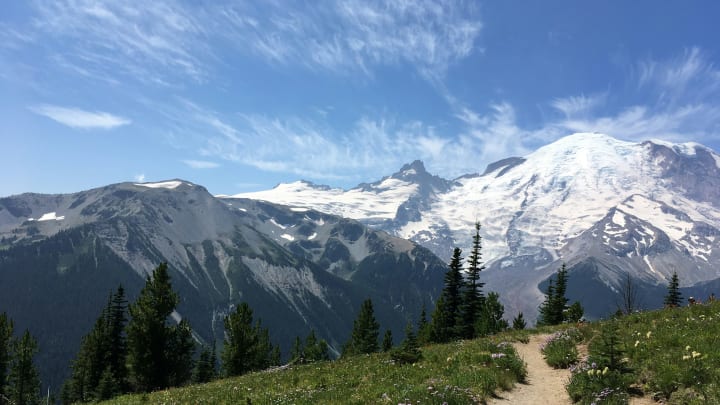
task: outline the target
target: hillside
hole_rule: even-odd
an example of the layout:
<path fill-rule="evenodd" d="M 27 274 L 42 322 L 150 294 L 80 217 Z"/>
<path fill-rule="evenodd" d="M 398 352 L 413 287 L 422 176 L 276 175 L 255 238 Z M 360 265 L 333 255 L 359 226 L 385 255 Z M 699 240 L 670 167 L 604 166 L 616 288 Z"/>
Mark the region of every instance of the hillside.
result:
<path fill-rule="evenodd" d="M 202 385 L 197 385 L 140 395 L 127 395 L 106 402 L 112 404 L 169 403 L 224 404 L 242 403 L 265 404 L 339 404 L 400 403 L 461 404 L 478 403 L 487 399 L 497 390 L 510 389 L 515 382 L 524 378 L 526 369 L 513 348 L 505 339 L 514 339 L 526 334 L 517 334 L 423 347 L 423 358 L 419 363 L 402 365 L 394 364 L 387 353 L 364 355 L 327 362 L 280 368 L 217 381 Z"/>
<path fill-rule="evenodd" d="M 372 298 L 382 327 L 392 329 L 396 336 L 402 336 L 404 323 L 417 318 L 423 305 L 432 306 L 440 288 L 446 265 L 425 248 L 367 227 L 355 221 L 307 209 L 293 209 L 269 203 L 239 199 L 228 201 L 214 198 L 205 188 L 179 179 L 157 183 L 122 183 L 76 193 L 59 195 L 25 194 L 0 199 L 0 311 L 7 311 L 19 330 L 27 328 L 38 338 L 41 351 L 37 359 L 44 384 L 58 390 L 83 335 L 89 331 L 112 290 L 122 283 L 131 301 L 137 296 L 147 274 L 161 262 L 168 262 L 173 286 L 182 298 L 174 319 L 188 319 L 200 344 L 222 344 L 223 319 L 239 302 L 248 302 L 287 357 L 295 336 L 306 336 L 312 328 L 328 343 L 335 354 L 347 340 L 356 310 L 364 299 Z"/>
<path fill-rule="evenodd" d="M 309 365 L 288 367 L 214 382 L 142 395 L 129 395 L 107 402 L 120 405 L 146 403 L 236 403 L 249 400 L 255 403 L 339 404 L 344 403 L 396 403 L 465 404 L 485 401 L 497 393 L 500 398 L 491 403 L 504 403 L 503 399 L 516 398 L 513 392 L 501 392 L 512 387 L 512 382 L 525 374 L 518 371 L 514 374 L 491 374 L 497 368 L 491 355 L 502 341 L 519 339 L 527 341 L 527 334 L 546 334 L 556 330 L 579 329 L 578 345 L 594 347 L 602 338 L 600 331 L 609 321 L 603 321 L 579 326 L 567 325 L 511 335 L 504 333 L 494 337 L 423 347 L 424 359 L 414 365 L 394 365 L 384 353 Z M 699 305 L 634 314 L 618 319 L 617 345 L 624 353 L 622 360 L 629 371 L 626 388 L 616 390 L 615 403 L 638 403 L 640 397 L 645 404 L 659 400 L 672 404 L 691 404 L 716 403 L 720 398 L 720 354 L 714 349 L 720 329 L 720 303 Z M 555 403 L 552 398 L 569 398 L 562 384 L 553 391 L 544 389 L 549 382 L 532 378 L 549 367 L 533 360 L 527 384 L 514 388 L 541 396 L 527 399 L 537 402 Z M 541 351 L 540 339 L 534 335 L 528 343 L 514 343 L 534 357 Z M 571 369 L 587 372 L 591 364 L 583 362 Z M 592 392 L 587 392 L 589 402 L 596 402 Z M 563 381 L 567 382 L 567 375 L 560 373 Z M 598 376 L 597 380 L 601 385 L 603 377 Z"/>

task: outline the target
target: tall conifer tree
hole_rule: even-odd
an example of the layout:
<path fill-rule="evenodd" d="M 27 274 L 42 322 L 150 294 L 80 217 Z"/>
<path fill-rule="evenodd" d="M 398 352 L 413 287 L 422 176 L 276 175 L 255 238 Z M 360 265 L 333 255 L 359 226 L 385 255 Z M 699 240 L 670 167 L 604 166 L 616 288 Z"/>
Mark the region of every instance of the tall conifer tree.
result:
<path fill-rule="evenodd" d="M 432 339 L 432 328 L 431 324 L 427 321 L 426 308 L 424 304 L 423 305 L 417 327 L 418 332 L 417 335 L 418 343 L 422 345 L 429 343 Z"/>
<path fill-rule="evenodd" d="M 372 300 L 368 299 L 362 303 L 360 311 L 356 320 L 355 320 L 350 340 L 345 346 L 343 350 L 343 355 L 353 355 L 377 352 L 379 348 L 378 345 L 379 323 L 375 320 Z"/>
<path fill-rule="evenodd" d="M 460 312 L 462 301 L 463 275 L 462 274 L 462 250 L 456 247 L 453 252 L 448 271 L 445 275 L 444 280 L 444 286 L 441 295 L 436 304 L 435 310 L 432 316 L 432 339 L 436 342 L 447 342 L 459 336 L 459 329 L 456 322 L 460 319 Z"/>
<path fill-rule="evenodd" d="M 668 285 L 667 295 L 664 298 L 664 305 L 668 307 L 677 307 L 681 305 L 682 301 L 682 294 L 679 290 L 679 279 L 677 273 L 678 272 L 674 272 Z"/>
<path fill-rule="evenodd" d="M 392 332 L 390 329 L 386 329 L 383 339 L 382 344 L 382 350 L 383 352 L 387 352 L 391 350 L 393 346 L 393 339 Z"/>
<path fill-rule="evenodd" d="M 8 377 L 8 397 L 12 403 L 17 405 L 34 404 L 39 403 L 39 399 L 40 383 L 39 376 L 34 364 L 33 359 L 38 350 L 37 342 L 30 334 L 27 329 L 20 340 L 14 342 L 14 349 Z"/>
<path fill-rule="evenodd" d="M 555 294 L 554 284 L 552 276 L 548 281 L 548 285 L 545 294 L 545 299 L 540 306 L 539 311 L 539 317 L 538 315 L 537 325 L 552 325 L 552 304 Z"/>
<path fill-rule="evenodd" d="M 128 390 L 127 382 L 127 368 L 126 364 L 127 352 L 127 343 L 125 333 L 125 329 L 127 321 L 127 302 L 124 289 L 120 284 L 113 296 L 110 305 L 108 316 L 109 349 L 108 358 L 108 366 L 112 374 L 113 383 L 119 394 Z"/>
<path fill-rule="evenodd" d="M 96 321 L 92 330 L 82 339 L 79 351 L 72 365 L 72 375 L 65 383 L 62 392 L 63 401 L 67 403 L 100 400 L 109 398 L 127 391 L 126 346 L 124 331 L 127 306 L 122 286 L 119 286 L 116 292 L 108 298 L 107 304 Z"/>
<path fill-rule="evenodd" d="M 7 374 L 11 359 L 13 335 L 13 321 L 3 312 L 0 316 L 0 401 L 4 401 L 3 398 L 7 397 Z"/>
<path fill-rule="evenodd" d="M 564 313 L 568 308 L 566 295 L 568 278 L 568 274 L 566 266 L 564 262 L 557 273 L 555 285 L 554 295 L 551 302 L 551 324 L 559 324 L 564 322 Z"/>
<path fill-rule="evenodd" d="M 485 268 L 482 264 L 480 227 L 480 223 L 476 221 L 471 252 L 467 259 L 468 267 L 463 291 L 460 318 L 458 322 L 459 333 L 460 337 L 468 339 L 475 337 L 475 326 L 484 303 L 484 297 L 482 291 L 484 283 L 480 282 L 480 272 Z"/>
<path fill-rule="evenodd" d="M 225 342 L 221 356 L 223 371 L 226 376 L 240 375 L 252 371 L 264 369 L 270 366 L 273 361 L 273 354 L 275 349 L 270 342 L 268 329 L 262 327 L 259 319 L 253 327 L 253 311 L 247 303 L 243 302 L 237 307 L 235 311 L 225 318 Z"/>
<path fill-rule="evenodd" d="M 127 326 L 128 361 L 130 376 L 137 391 L 147 391 L 166 388 L 171 384 L 182 384 L 181 378 L 188 377 L 193 365 L 185 360 L 192 358 L 193 347 L 187 344 L 190 333 L 187 322 L 169 326 L 169 317 L 176 307 L 179 301 L 178 295 L 172 290 L 167 264 L 161 263 L 146 280 L 146 284 L 141 291 L 137 301 L 129 306 L 131 319 Z"/>

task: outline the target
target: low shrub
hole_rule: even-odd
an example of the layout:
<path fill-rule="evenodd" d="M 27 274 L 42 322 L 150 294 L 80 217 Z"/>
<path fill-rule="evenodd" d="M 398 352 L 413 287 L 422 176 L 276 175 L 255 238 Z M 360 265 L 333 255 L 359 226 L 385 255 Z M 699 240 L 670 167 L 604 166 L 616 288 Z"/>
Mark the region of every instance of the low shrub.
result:
<path fill-rule="evenodd" d="M 577 342 L 581 339 L 581 334 L 576 328 L 569 329 L 557 332 L 548 337 L 541 347 L 541 351 L 545 357 L 546 362 L 553 368 L 566 368 L 578 361 L 578 352 L 576 346 Z"/>

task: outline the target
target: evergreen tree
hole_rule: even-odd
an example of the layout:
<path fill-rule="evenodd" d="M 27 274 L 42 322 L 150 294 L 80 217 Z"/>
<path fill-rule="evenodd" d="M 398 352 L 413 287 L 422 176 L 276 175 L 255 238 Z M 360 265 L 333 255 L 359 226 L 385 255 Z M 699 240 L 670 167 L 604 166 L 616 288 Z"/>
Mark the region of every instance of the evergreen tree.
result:
<path fill-rule="evenodd" d="M 580 302 L 576 301 L 565 311 L 564 318 L 566 322 L 576 323 L 580 321 L 584 314 L 584 309 L 580 303 Z"/>
<path fill-rule="evenodd" d="M 300 337 L 296 335 L 295 341 L 294 339 L 293 347 L 291 351 L 291 362 L 302 362 L 303 354 L 303 350 L 302 341 Z"/>
<path fill-rule="evenodd" d="M 194 347 L 188 344 L 191 339 L 190 325 L 185 321 L 172 326 L 168 325 L 168 318 L 176 307 L 179 301 L 178 295 L 172 290 L 167 263 L 161 263 L 146 280 L 146 284 L 141 291 L 137 301 L 129 306 L 131 318 L 127 326 L 127 338 L 129 374 L 136 390 L 146 392 L 167 387 L 171 384 L 182 384 L 189 375 L 192 368 L 191 358 Z"/>
<path fill-rule="evenodd" d="M 445 309 L 446 305 L 445 304 L 444 296 L 441 294 L 436 303 L 435 311 L 433 312 L 431 324 L 431 341 L 437 343 L 444 343 L 450 341 L 455 335 L 455 329 L 447 326 L 449 325 L 454 325 L 454 318 L 450 321 L 447 317 L 448 315 Z"/>
<path fill-rule="evenodd" d="M 568 300 L 565 295 L 566 295 L 568 275 L 567 269 L 565 263 L 563 263 L 557 274 L 555 285 L 555 293 L 551 301 L 551 318 L 552 322 L 550 324 L 554 325 L 563 323 L 564 319 L 564 313 L 568 308 L 567 304 Z"/>
<path fill-rule="evenodd" d="M 253 370 L 262 370 L 271 366 L 271 357 L 273 349 L 273 346 L 270 339 L 269 330 L 266 328 L 262 327 L 262 322 L 259 318 L 255 323 L 255 326 L 253 330 L 254 335 L 257 337 L 257 344 L 254 350 L 254 365 Z"/>
<path fill-rule="evenodd" d="M 281 364 L 281 352 L 279 344 L 278 344 L 274 346 L 273 347 L 270 357 L 270 366 L 280 366 Z"/>
<path fill-rule="evenodd" d="M 357 319 L 355 320 L 350 340 L 345 346 L 343 350 L 343 355 L 353 355 L 377 352 L 379 348 L 378 345 L 379 323 L 375 320 L 372 300 L 368 299 L 363 302 Z"/>
<path fill-rule="evenodd" d="M 429 343 L 432 339 L 432 325 L 428 322 L 427 318 L 425 305 L 423 305 L 418 323 L 418 335 L 417 333 L 418 342 L 422 345 Z"/>
<path fill-rule="evenodd" d="M 118 393 L 126 392 L 128 388 L 126 359 L 127 357 L 127 343 L 125 333 L 125 329 L 127 321 L 127 312 L 128 308 L 124 289 L 121 284 L 117 289 L 111 300 L 108 316 L 109 349 L 107 361 L 107 365 L 112 375 L 112 385 Z"/>
<path fill-rule="evenodd" d="M 169 382 L 170 386 L 180 386 L 190 382 L 194 365 L 194 361 L 193 357 L 195 350 L 195 343 L 192 334 L 192 330 L 189 323 L 186 319 L 182 319 L 177 325 L 170 329 L 167 351 L 167 356 L 169 368 Z"/>
<path fill-rule="evenodd" d="M 461 291 L 463 283 L 462 266 L 462 249 L 455 247 L 448 271 L 445 275 L 443 290 L 436 304 L 435 310 L 432 315 L 431 333 L 431 337 L 434 342 L 442 343 L 450 341 L 458 336 L 458 330 L 456 323 L 460 316 L 460 308 L 462 300 Z"/>
<path fill-rule="evenodd" d="M 476 221 L 475 226 L 476 232 L 474 236 L 470 255 L 467 260 L 468 265 L 466 278 L 463 286 L 462 303 L 460 309 L 460 317 L 457 323 L 459 337 L 463 338 L 470 339 L 476 336 L 475 329 L 476 323 L 484 303 L 484 297 L 482 293 L 482 288 L 485 283 L 480 282 L 480 272 L 485 268 L 481 262 L 481 250 L 480 223 Z"/>
<path fill-rule="evenodd" d="M 553 282 L 553 278 L 552 277 L 548 280 L 548 284 L 545 295 L 545 298 L 539 309 L 539 314 L 537 322 L 537 326 L 546 325 L 552 325 L 552 304 L 554 299 L 555 293 Z"/>
<path fill-rule="evenodd" d="M 383 339 L 382 344 L 382 350 L 383 352 L 387 352 L 391 350 L 393 346 L 393 339 L 392 332 L 390 329 L 386 329 Z"/>
<path fill-rule="evenodd" d="M 610 320 L 602 325 L 599 337 L 593 340 L 589 348 L 591 358 L 597 362 L 599 368 L 607 367 L 611 370 L 616 370 L 625 373 L 630 371 L 623 360 L 624 354 L 623 345 L 619 330 L 619 322 L 615 320 Z"/>
<path fill-rule="evenodd" d="M 304 348 L 303 350 L 305 362 L 310 363 L 308 362 L 322 361 L 329 360 L 329 355 L 328 346 L 327 342 L 323 339 L 318 340 L 313 329 L 310 333 L 306 338 Z"/>
<path fill-rule="evenodd" d="M 504 307 L 499 300 L 499 294 L 495 292 L 490 292 L 484 302 L 484 304 L 481 309 L 480 317 L 475 327 L 476 333 L 479 336 L 483 336 L 495 334 L 508 328 L 508 322 L 503 318 L 504 312 Z"/>
<path fill-rule="evenodd" d="M 275 349 L 270 342 L 268 329 L 262 327 L 260 319 L 253 325 L 253 311 L 247 303 L 243 302 L 237 307 L 235 311 L 225 318 L 225 341 L 222 354 L 221 354 L 223 370 L 226 376 L 232 376 L 244 374 L 251 371 L 261 370 L 270 367 Z"/>
<path fill-rule="evenodd" d="M 204 347 L 200 354 L 193 373 L 192 379 L 193 383 L 205 383 L 213 380 L 217 377 L 215 353 L 215 346 L 213 345 L 212 349 Z"/>
<path fill-rule="evenodd" d="M 3 312 L 0 316 L 0 403 L 2 403 L 7 396 L 7 378 L 8 368 L 10 364 L 12 350 L 13 334 L 13 321 Z"/>
<path fill-rule="evenodd" d="M 21 339 L 14 341 L 13 347 L 14 347 L 8 378 L 8 397 L 11 402 L 17 405 L 34 404 L 39 404 L 39 399 L 40 383 L 38 373 L 33 362 L 33 357 L 37 353 L 38 349 L 36 340 L 31 335 L 27 329 Z"/>
<path fill-rule="evenodd" d="M 682 301 L 682 295 L 679 289 L 679 280 L 676 272 L 674 272 L 668 285 L 668 290 L 667 294 L 664 298 L 664 305 L 667 307 L 677 307 L 681 305 Z"/>
<path fill-rule="evenodd" d="M 107 399 L 127 391 L 127 372 L 125 363 L 127 351 L 124 330 L 126 319 L 126 303 L 121 285 L 114 294 L 109 296 L 107 304 L 101 313 L 90 333 L 83 338 L 76 358 L 72 363 L 72 373 L 70 379 L 65 382 L 62 393 L 64 402 L 69 403 Z"/>
<path fill-rule="evenodd" d="M 391 352 L 391 358 L 396 362 L 400 364 L 411 364 L 420 360 L 422 356 L 417 338 L 413 330 L 412 324 L 408 323 L 405 330 L 406 337 L 399 347 L 395 349 Z"/>
<path fill-rule="evenodd" d="M 565 295 L 567 290 L 568 272 L 565 264 L 563 263 L 556 276 L 556 280 L 554 282 L 552 276 L 549 280 L 544 302 L 540 305 L 539 312 L 538 325 L 556 325 L 565 322 L 565 315 L 568 308 L 567 304 L 568 300 Z"/>
<path fill-rule="evenodd" d="M 521 330 L 525 329 L 527 325 L 522 312 L 521 312 L 513 319 L 512 328 L 515 330 Z"/>

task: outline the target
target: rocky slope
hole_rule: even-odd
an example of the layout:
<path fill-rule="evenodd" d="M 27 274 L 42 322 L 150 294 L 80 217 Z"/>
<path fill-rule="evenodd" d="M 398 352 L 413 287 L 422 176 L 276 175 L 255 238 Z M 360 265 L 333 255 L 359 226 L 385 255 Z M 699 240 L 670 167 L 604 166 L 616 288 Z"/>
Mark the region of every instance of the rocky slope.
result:
<path fill-rule="evenodd" d="M 0 199 L 0 311 L 7 311 L 19 329 L 29 328 L 39 339 L 44 382 L 57 388 L 80 341 L 102 309 L 109 293 L 122 282 L 132 299 L 138 293 L 147 274 L 163 260 L 169 263 L 173 285 L 182 298 L 175 318 L 187 317 L 201 342 L 222 341 L 224 316 L 238 303 L 246 300 L 269 328 L 273 339 L 288 354 L 294 336 L 306 336 L 311 328 L 330 343 L 332 350 L 338 351 L 348 337 L 361 300 L 372 297 L 379 322 L 400 337 L 406 321 L 416 319 L 423 304 L 431 308 L 442 284 L 445 264 L 424 247 L 368 228 L 356 221 L 304 208 L 290 208 L 247 199 L 216 199 L 202 187 L 179 179 L 158 183 L 123 183 L 67 195 L 26 194 Z"/>

